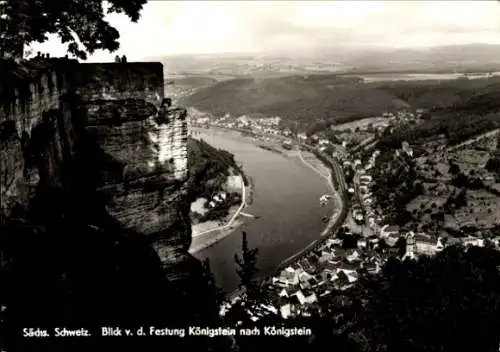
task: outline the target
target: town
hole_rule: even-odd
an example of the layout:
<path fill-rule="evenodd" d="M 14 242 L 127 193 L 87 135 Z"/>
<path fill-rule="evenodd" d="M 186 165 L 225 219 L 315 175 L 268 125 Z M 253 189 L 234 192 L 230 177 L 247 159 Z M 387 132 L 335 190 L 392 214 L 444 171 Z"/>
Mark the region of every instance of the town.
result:
<path fill-rule="evenodd" d="M 308 145 L 340 164 L 344 173 L 349 206 L 349 212 L 342 226 L 333 230 L 311 251 L 264 282 L 265 289 L 270 291 L 271 303 L 246 309 L 254 322 L 268 314 L 277 314 L 284 318 L 299 316 L 310 316 L 312 312 L 319 309 L 318 302 L 333 293 L 352 289 L 362 276 L 378 273 L 390 257 L 399 260 L 417 260 L 421 255 L 432 256 L 448 246 L 460 243 L 466 246 L 477 246 L 500 249 L 500 237 L 493 235 L 491 229 L 500 222 L 500 214 L 494 210 L 500 205 L 498 176 L 487 165 L 490 158 L 494 157 L 500 135 L 498 130 L 490 131 L 449 146 L 441 135 L 415 147 L 403 140 L 398 148 L 380 148 L 380 141 L 406 126 L 422 123 L 428 113 L 422 109 L 411 111 L 384 112 L 379 116 L 339 125 L 332 125 L 329 129 L 312 134 L 301 132 L 293 133 L 291 129 L 283 126 L 279 117 L 270 118 L 241 116 L 235 119 L 228 115 L 215 119 L 195 111 L 190 122 L 193 126 L 232 129 L 265 140 L 277 140 L 285 150 Z M 221 310 L 222 316 L 235 304 L 241 301 L 241 295 L 236 295 L 231 302 L 225 303 Z"/>

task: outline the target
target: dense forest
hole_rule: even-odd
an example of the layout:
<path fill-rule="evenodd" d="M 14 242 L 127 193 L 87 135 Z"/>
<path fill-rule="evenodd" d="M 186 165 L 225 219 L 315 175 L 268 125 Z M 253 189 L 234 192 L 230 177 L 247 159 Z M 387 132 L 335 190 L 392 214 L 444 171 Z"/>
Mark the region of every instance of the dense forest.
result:
<path fill-rule="evenodd" d="M 441 81 L 436 80 L 363 83 L 356 77 L 330 75 L 291 76 L 258 80 L 243 78 L 220 82 L 212 86 L 201 89 L 184 100 L 185 104 L 218 116 L 228 113 L 234 116 L 245 114 L 259 113 L 269 116 L 280 116 L 288 120 L 306 123 L 313 121 L 319 121 L 340 123 L 379 115 L 385 111 L 394 111 L 401 108 L 421 108 L 432 109 L 458 105 L 474 97 L 479 104 L 479 93 L 489 96 L 498 95 L 500 84 L 500 78 L 494 77 L 479 79 L 471 79 L 461 78 L 453 80 Z M 477 113 L 482 112 L 476 107 Z"/>

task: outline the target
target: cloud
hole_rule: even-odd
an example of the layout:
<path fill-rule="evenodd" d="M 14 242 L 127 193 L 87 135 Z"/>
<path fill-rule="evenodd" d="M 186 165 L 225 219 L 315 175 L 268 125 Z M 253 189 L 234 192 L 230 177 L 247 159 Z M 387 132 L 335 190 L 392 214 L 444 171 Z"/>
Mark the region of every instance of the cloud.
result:
<path fill-rule="evenodd" d="M 183 53 L 214 52 L 252 52 L 282 50 L 295 51 L 318 50 L 322 47 L 373 45 L 402 47 L 462 44 L 473 42 L 500 43 L 500 2 L 496 1 L 447 1 L 240 1 L 152 1 L 146 5 L 139 23 L 132 25 L 124 15 L 110 15 L 110 21 L 121 31 L 121 53 L 125 53 L 131 59 L 138 59 L 142 57 Z M 99 52 L 92 60 L 110 59 L 113 55 Z M 55 50 L 62 50 L 55 39 L 44 47 Z"/>

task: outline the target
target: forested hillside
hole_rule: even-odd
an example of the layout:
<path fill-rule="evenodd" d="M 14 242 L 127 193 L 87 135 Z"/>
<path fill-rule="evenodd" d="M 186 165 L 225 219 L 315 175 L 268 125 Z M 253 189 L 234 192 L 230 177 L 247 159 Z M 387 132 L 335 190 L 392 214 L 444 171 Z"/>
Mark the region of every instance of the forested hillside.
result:
<path fill-rule="evenodd" d="M 428 113 L 424 115 L 424 121 L 411 127 L 403 126 L 395 129 L 392 134 L 386 134 L 381 140 L 379 146 L 400 147 L 401 141 L 405 140 L 413 144 L 420 144 L 427 138 L 442 134 L 447 138 L 448 144 L 452 145 L 463 141 L 475 135 L 488 132 L 500 127 L 500 84 L 493 83 L 481 89 L 476 89 L 473 85 L 467 90 L 460 91 L 462 98 L 451 104 L 441 107 L 437 107 L 430 109 Z"/>
<path fill-rule="evenodd" d="M 227 176 L 230 175 L 231 170 L 236 170 L 238 167 L 232 154 L 224 150 L 214 148 L 210 145 L 202 140 L 189 139 L 188 144 L 188 164 L 189 174 L 188 187 L 192 201 L 200 197 L 205 197 L 210 198 L 214 192 L 219 190 L 221 186 L 225 184 L 227 180 Z"/>
<path fill-rule="evenodd" d="M 251 78 L 237 79 L 221 82 L 209 87 L 201 89 L 184 100 L 185 105 L 220 116 L 229 113 L 234 116 L 256 113 L 273 116 L 280 116 L 290 120 L 303 122 L 323 120 L 330 122 L 343 122 L 377 115 L 385 111 L 392 111 L 402 107 L 423 108 L 444 107 L 462 103 L 468 99 L 482 93 L 495 94 L 500 86 L 500 77 L 480 79 L 460 79 L 444 81 L 409 81 L 362 83 L 359 78 L 333 75 L 310 75 L 308 76 L 291 76 L 258 80 Z"/>

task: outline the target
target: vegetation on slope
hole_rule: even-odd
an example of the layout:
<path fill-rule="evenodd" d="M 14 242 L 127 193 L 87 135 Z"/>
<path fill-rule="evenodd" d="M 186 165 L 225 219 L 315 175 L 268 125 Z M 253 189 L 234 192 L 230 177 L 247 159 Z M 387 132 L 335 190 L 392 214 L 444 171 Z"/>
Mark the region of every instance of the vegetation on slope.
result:
<path fill-rule="evenodd" d="M 189 172 L 188 187 L 190 196 L 189 200 L 193 201 L 201 197 L 209 199 L 225 185 L 232 169 L 238 169 L 233 155 L 225 150 L 215 148 L 202 140 L 188 139 L 188 166 Z"/>
<path fill-rule="evenodd" d="M 399 148 L 402 141 L 406 140 L 410 143 L 418 145 L 425 141 L 425 139 L 435 137 L 442 134 L 446 137 L 448 144 L 453 145 L 461 142 L 475 135 L 488 132 L 500 127 L 500 82 L 496 82 L 488 84 L 478 91 L 473 84 L 470 89 L 458 90 L 456 94 L 461 94 L 462 98 L 452 105 L 432 108 L 424 117 L 424 121 L 418 124 L 409 126 L 405 125 L 395 129 L 392 134 L 387 133 L 380 141 L 379 146 L 384 147 Z"/>
<path fill-rule="evenodd" d="M 193 202 L 199 198 L 212 199 L 213 195 L 218 193 L 223 189 L 227 182 L 227 177 L 232 174 L 238 173 L 243 175 L 243 181 L 246 186 L 248 182 L 240 167 L 235 163 L 234 155 L 224 150 L 215 148 L 202 140 L 189 139 L 188 143 L 189 157 L 188 161 L 189 175 L 188 185 L 189 201 Z M 195 212 L 191 213 L 191 219 L 197 222 L 202 222 L 222 219 L 228 215 L 231 207 L 237 205 L 241 204 L 241 194 L 236 192 L 227 193 L 227 198 L 225 202 L 216 204 L 216 207 L 210 208 L 206 213 L 202 215 Z"/>
<path fill-rule="evenodd" d="M 391 95 L 358 83 L 358 78 L 337 77 L 332 75 L 313 75 L 309 76 L 292 76 L 259 80 L 248 78 L 236 79 L 217 83 L 211 87 L 202 89 L 186 99 L 185 104 L 218 115 L 229 113 L 234 116 L 256 113 L 283 116 L 296 120 L 306 121 L 313 119 L 341 120 L 353 115 L 364 116 L 371 116 L 374 111 L 380 112 L 384 110 L 386 106 L 393 107 L 395 103 Z"/>
<path fill-rule="evenodd" d="M 219 116 L 229 113 L 234 116 L 259 113 L 270 116 L 279 116 L 300 122 L 323 121 L 339 123 L 378 115 L 385 111 L 393 111 L 401 107 L 422 108 L 430 108 L 448 106 L 459 103 L 466 99 L 473 97 L 477 92 L 494 91 L 500 86 L 500 79 L 496 77 L 470 80 L 460 79 L 445 81 L 408 81 L 365 83 L 360 83 L 359 78 L 331 75 L 291 76 L 258 80 L 250 78 L 244 78 L 221 82 L 207 88 L 202 89 L 185 99 L 185 104 Z"/>
<path fill-rule="evenodd" d="M 386 91 L 393 95 L 397 98 L 405 101 L 413 107 L 430 109 L 440 107 L 452 107 L 457 104 L 461 104 L 475 96 L 482 93 L 490 95 L 498 94 L 500 86 L 500 77 L 492 77 L 481 79 L 470 79 L 460 78 L 453 80 L 435 81 L 437 80 L 417 81 L 409 81 L 383 82 L 376 84 L 378 88 Z"/>

